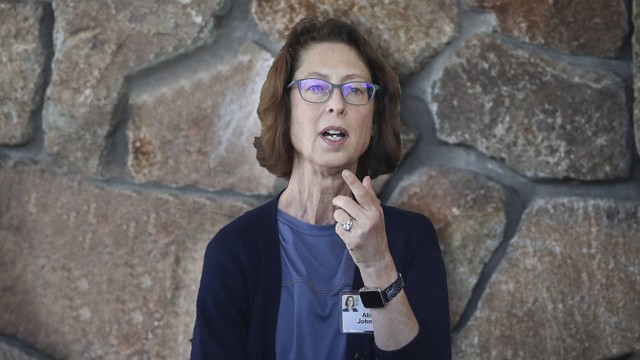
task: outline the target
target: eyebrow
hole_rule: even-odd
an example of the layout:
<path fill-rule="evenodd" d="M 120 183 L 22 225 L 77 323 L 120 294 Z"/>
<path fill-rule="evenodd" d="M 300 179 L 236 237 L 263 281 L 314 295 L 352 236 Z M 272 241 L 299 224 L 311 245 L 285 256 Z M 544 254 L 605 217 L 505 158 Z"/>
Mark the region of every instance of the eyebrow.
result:
<path fill-rule="evenodd" d="M 340 81 L 345 82 L 357 80 L 364 81 L 368 82 L 367 77 L 360 74 L 354 73 L 343 75 Z M 328 81 L 329 76 L 326 74 L 318 72 L 312 72 L 305 75 L 303 76 L 306 78 L 318 78 L 323 79 Z"/>

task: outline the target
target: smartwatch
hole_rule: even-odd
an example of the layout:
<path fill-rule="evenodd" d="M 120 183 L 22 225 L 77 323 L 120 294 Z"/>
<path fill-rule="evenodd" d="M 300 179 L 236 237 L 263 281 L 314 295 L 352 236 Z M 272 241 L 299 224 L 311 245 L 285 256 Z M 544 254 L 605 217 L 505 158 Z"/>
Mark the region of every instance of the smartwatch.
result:
<path fill-rule="evenodd" d="M 401 292 L 405 284 L 401 274 L 398 272 L 398 277 L 391 285 L 384 289 L 380 288 L 364 287 L 359 290 L 360 298 L 364 307 L 367 308 L 382 308 L 390 301 Z"/>

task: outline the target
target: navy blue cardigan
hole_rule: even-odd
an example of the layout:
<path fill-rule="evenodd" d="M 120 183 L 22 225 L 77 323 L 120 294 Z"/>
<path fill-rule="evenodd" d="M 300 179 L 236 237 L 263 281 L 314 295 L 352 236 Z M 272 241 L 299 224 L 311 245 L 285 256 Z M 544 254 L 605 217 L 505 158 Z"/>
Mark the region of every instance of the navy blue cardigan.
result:
<path fill-rule="evenodd" d="M 280 246 L 277 225 L 278 196 L 268 202 L 242 215 L 220 230 L 209 243 L 205 253 L 203 270 L 197 300 L 191 360 L 228 359 L 275 359 L 275 340 L 281 288 Z M 444 265 L 435 230 L 431 222 L 423 215 L 383 205 L 389 248 L 398 271 L 402 273 L 405 281 L 405 291 L 420 327 L 418 335 L 407 345 L 397 351 L 383 351 L 376 347 L 372 335 L 347 334 L 347 346 L 345 359 L 451 359 L 451 354 L 448 294 Z M 359 270 L 355 268 L 353 288 L 358 290 L 363 284 Z"/>

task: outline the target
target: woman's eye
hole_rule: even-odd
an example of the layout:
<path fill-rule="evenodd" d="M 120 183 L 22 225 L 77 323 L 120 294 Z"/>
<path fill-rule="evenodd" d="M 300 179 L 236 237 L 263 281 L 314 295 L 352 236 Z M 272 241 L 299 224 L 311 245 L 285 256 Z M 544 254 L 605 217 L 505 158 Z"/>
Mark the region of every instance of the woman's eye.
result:
<path fill-rule="evenodd" d="M 316 92 L 320 92 L 324 91 L 324 88 L 322 86 L 318 85 L 312 85 L 307 88 L 307 91 Z"/>
<path fill-rule="evenodd" d="M 357 87 L 353 86 L 355 87 L 349 87 L 347 88 L 347 92 L 354 95 L 358 95 L 363 93 L 363 90 L 361 88 Z"/>

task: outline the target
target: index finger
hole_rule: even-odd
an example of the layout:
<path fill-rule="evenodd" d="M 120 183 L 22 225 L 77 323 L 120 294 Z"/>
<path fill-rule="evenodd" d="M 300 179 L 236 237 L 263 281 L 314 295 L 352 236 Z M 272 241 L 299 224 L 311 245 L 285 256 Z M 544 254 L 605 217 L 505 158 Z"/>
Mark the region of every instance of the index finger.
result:
<path fill-rule="evenodd" d="M 375 199 L 375 194 L 370 190 L 362 183 L 359 180 L 352 172 L 348 170 L 344 170 L 342 173 L 343 178 L 349 187 L 354 196 L 356 201 L 364 208 L 368 210 L 374 207 L 375 203 L 372 198 L 373 196 Z"/>

